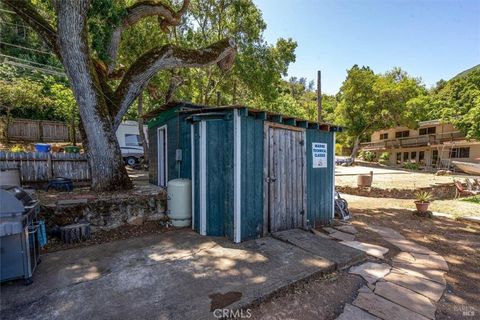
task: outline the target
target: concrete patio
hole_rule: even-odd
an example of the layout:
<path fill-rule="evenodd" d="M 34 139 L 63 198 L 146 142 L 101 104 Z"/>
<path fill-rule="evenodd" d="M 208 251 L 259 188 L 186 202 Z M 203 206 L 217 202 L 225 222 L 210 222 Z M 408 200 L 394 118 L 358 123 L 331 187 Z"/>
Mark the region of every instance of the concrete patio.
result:
<path fill-rule="evenodd" d="M 259 301 L 279 289 L 315 274 L 329 272 L 364 259 L 364 252 L 341 245 L 334 241 L 308 234 L 304 241 L 318 241 L 318 245 L 325 249 L 320 251 L 304 250 L 313 244 L 302 244 L 299 234 L 307 232 L 299 230 L 281 240 L 268 237 L 236 244 L 222 238 L 204 237 L 186 229 L 132 239 L 112 242 L 83 248 L 55 252 L 45 255 L 34 276 L 34 283 L 26 288 L 21 281 L 1 285 L 1 319 L 211 319 L 213 309 L 238 309 Z M 341 262 L 328 259 L 337 255 L 343 256 Z M 287 240 L 295 235 L 296 241 Z"/>

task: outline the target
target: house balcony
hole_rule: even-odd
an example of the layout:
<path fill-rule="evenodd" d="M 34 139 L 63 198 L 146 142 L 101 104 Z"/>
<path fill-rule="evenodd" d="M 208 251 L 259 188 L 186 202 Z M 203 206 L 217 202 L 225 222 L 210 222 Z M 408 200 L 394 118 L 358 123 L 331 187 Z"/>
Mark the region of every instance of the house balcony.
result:
<path fill-rule="evenodd" d="M 392 149 L 407 148 L 429 146 L 441 145 L 446 142 L 451 142 L 464 139 L 466 137 L 459 131 L 455 131 L 453 132 L 441 133 L 411 137 L 400 138 L 383 140 L 370 142 L 361 143 L 360 146 L 362 150 L 383 150 Z"/>

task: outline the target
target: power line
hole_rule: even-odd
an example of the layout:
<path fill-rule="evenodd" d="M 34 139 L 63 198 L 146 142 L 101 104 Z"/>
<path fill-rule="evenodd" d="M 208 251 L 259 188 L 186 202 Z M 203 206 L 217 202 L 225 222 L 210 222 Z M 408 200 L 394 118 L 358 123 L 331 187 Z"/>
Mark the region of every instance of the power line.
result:
<path fill-rule="evenodd" d="M 66 74 L 64 73 L 53 71 L 55 70 L 46 69 L 25 64 L 6 60 L 8 61 L 4 61 L 3 63 L 11 65 L 15 67 L 17 67 L 29 69 L 34 70 L 39 72 L 57 76 L 66 77 Z"/>
<path fill-rule="evenodd" d="M 22 49 L 27 50 L 34 52 L 42 53 L 43 54 L 47 54 L 55 56 L 55 54 L 50 52 L 43 51 L 32 48 L 22 46 L 13 44 L 0 41 L 0 44 L 4 44 L 5 45 Z"/>

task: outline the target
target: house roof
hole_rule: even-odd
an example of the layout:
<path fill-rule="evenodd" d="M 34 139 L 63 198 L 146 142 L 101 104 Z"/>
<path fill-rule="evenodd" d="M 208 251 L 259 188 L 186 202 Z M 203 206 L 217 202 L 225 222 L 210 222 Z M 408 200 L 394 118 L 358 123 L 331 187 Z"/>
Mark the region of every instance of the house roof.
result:
<path fill-rule="evenodd" d="M 275 121 L 289 125 L 293 125 L 302 124 L 306 127 L 311 127 L 315 126 L 322 130 L 333 131 L 342 131 L 342 127 L 331 123 L 312 121 L 301 118 L 289 116 L 279 113 L 258 109 L 241 105 L 217 106 L 211 106 L 194 104 L 186 102 L 171 102 L 155 109 L 144 115 L 144 119 L 152 119 L 164 112 L 172 109 L 180 107 L 178 111 L 179 113 L 188 114 L 202 114 L 237 109 L 243 109 L 254 115 L 263 115 L 267 118 L 275 118 Z"/>

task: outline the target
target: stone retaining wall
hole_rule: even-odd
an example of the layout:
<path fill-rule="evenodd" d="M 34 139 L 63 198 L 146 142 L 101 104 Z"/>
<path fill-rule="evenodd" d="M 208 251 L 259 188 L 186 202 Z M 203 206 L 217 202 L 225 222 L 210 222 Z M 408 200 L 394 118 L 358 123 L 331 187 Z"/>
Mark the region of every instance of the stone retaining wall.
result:
<path fill-rule="evenodd" d="M 373 188 L 362 188 L 347 186 L 336 186 L 336 190 L 341 193 L 344 193 L 353 195 L 369 197 L 386 198 L 409 199 L 415 199 L 415 192 L 419 190 L 431 192 L 434 200 L 454 199 L 455 195 L 455 186 L 451 185 L 443 185 L 439 186 L 435 186 L 420 188 L 416 190 L 408 189 L 399 189 L 395 188 L 389 189 L 384 189 L 372 187 Z"/>

